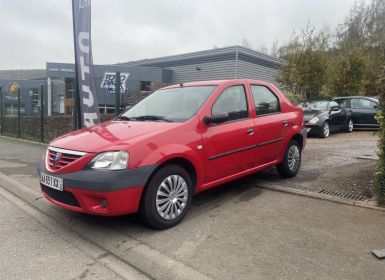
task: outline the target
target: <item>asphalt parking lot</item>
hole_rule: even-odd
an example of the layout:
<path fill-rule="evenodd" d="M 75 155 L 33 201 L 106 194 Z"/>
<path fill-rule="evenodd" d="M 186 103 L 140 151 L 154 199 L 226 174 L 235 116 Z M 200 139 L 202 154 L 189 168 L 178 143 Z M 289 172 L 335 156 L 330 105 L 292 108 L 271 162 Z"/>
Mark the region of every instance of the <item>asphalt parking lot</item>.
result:
<path fill-rule="evenodd" d="M 239 180 L 195 196 L 192 208 L 184 221 L 176 227 L 163 231 L 154 231 L 142 226 L 135 215 L 113 218 L 105 218 L 89 216 L 60 209 L 42 199 L 35 199 L 36 207 L 73 230 L 89 239 L 148 274 L 155 279 L 179 279 L 174 267 L 163 262 L 175 264 L 181 270 L 185 269 L 213 279 L 382 279 L 385 274 L 385 266 L 383 261 L 378 260 L 371 254 L 371 250 L 385 247 L 383 232 L 385 231 L 385 217 L 384 212 L 356 207 L 264 189 L 258 187 L 262 180 L 270 180 L 280 184 L 320 184 L 333 186 L 334 178 L 349 178 L 349 172 L 357 172 L 367 165 L 372 166 L 376 161 L 369 159 L 358 159 L 362 157 L 371 158 L 375 153 L 377 137 L 373 132 L 355 132 L 351 134 L 336 134 L 327 139 L 309 139 L 303 158 L 303 165 L 298 177 L 288 180 L 278 179 L 274 169 Z M 35 164 L 46 147 L 4 138 L 0 138 L 0 173 L 21 183 L 23 188 L 28 188 L 38 195 L 38 183 L 35 173 Z M 0 259 L 4 258 L 6 254 L 3 250 L 0 254 Z"/>
<path fill-rule="evenodd" d="M 377 157 L 376 153 L 378 138 L 378 131 L 373 131 L 356 131 L 352 133 L 341 133 L 331 134 L 330 137 L 325 139 L 313 137 L 308 139 L 307 145 L 303 153 L 302 164 L 301 168 L 297 176 L 288 180 L 283 180 L 277 173 L 274 168 L 255 175 L 254 177 L 266 180 L 272 182 L 276 182 L 283 186 L 297 186 L 308 188 L 322 189 L 361 196 L 367 199 L 373 199 L 375 167 Z"/>

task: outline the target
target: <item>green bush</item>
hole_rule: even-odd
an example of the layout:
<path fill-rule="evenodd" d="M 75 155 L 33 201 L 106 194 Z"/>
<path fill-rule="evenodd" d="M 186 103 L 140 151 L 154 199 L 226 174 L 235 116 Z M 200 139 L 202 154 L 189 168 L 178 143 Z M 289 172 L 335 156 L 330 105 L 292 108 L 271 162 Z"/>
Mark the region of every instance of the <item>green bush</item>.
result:
<path fill-rule="evenodd" d="M 379 160 L 377 166 L 376 186 L 376 190 L 377 200 L 380 205 L 385 205 L 385 106 L 384 93 L 380 101 L 380 109 L 376 117 L 377 120 L 380 124 L 379 135 L 380 137 L 378 145 L 378 152 Z"/>
<path fill-rule="evenodd" d="M 290 100 L 292 104 L 297 105 L 303 102 L 306 102 L 307 101 L 305 96 L 302 94 L 286 93 L 285 96 Z"/>

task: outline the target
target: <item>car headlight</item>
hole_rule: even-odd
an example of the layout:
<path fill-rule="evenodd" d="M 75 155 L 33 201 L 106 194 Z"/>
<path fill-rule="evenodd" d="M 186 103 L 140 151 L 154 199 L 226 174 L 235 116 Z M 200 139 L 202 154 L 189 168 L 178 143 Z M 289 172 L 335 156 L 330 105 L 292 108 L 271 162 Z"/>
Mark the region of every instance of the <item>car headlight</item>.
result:
<path fill-rule="evenodd" d="M 319 118 L 317 117 L 315 117 L 311 119 L 308 123 L 312 125 L 313 125 L 319 122 Z"/>
<path fill-rule="evenodd" d="M 126 169 L 128 164 L 129 155 L 127 152 L 123 151 L 115 151 L 113 152 L 105 152 L 98 155 L 93 159 L 91 161 L 89 165 L 89 167 L 93 169 L 114 170 L 119 170 Z"/>

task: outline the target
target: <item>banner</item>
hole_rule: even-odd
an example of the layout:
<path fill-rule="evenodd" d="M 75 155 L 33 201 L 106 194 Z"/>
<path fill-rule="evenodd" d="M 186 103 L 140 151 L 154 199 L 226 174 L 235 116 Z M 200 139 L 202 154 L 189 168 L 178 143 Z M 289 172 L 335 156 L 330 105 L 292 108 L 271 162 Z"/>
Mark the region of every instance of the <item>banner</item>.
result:
<path fill-rule="evenodd" d="M 85 127 L 89 127 L 94 125 L 100 123 L 98 104 L 97 98 L 94 72 L 92 55 L 91 32 L 91 0 L 72 0 L 73 20 L 74 41 L 75 55 L 75 69 L 79 105 L 79 124 L 80 128 Z"/>

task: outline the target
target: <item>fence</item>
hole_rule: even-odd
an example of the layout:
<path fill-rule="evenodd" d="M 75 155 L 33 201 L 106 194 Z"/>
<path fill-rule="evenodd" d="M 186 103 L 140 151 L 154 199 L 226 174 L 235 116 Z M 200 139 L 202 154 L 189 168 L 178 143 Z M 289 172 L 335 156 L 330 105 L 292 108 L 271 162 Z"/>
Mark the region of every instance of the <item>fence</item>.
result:
<path fill-rule="evenodd" d="M 20 89 L 17 89 L 17 102 L 16 104 L 17 112 L 16 116 L 10 116 L 5 114 L 5 94 L 0 86 L 0 135 L 11 136 L 9 137 L 21 138 L 46 143 L 61 135 L 68 133 L 77 129 L 76 124 L 77 117 L 76 114 L 70 115 L 62 115 L 46 116 L 44 113 L 44 108 L 46 105 L 44 101 L 44 88 L 42 85 L 40 89 L 32 88 L 31 92 L 39 92 L 39 99 L 36 105 L 37 109 L 34 115 L 26 116 L 22 116 L 22 111 Z M 120 110 L 116 106 L 115 110 L 115 114 L 101 114 L 101 121 L 106 121 L 116 116 Z"/>

